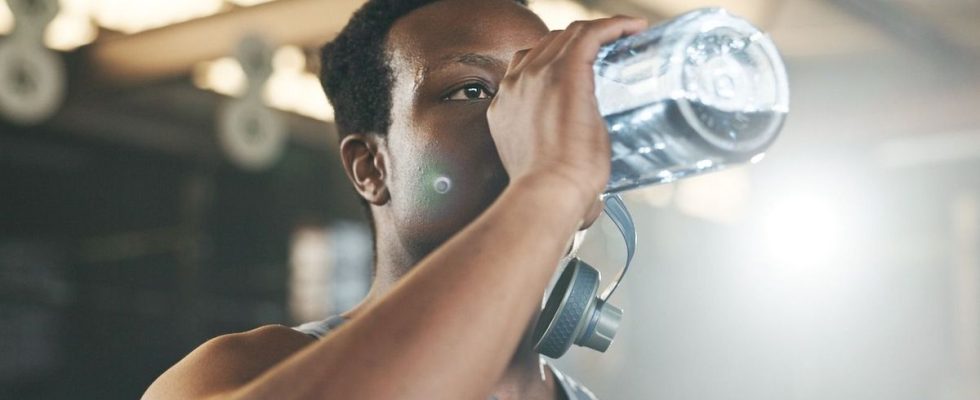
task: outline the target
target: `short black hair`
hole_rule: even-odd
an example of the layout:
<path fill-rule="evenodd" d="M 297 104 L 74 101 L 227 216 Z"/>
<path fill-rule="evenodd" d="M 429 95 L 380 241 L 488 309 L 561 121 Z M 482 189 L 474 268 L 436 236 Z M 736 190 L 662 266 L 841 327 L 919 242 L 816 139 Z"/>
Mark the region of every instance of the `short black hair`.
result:
<path fill-rule="evenodd" d="M 352 132 L 385 135 L 391 123 L 391 92 L 394 80 L 385 51 L 385 40 L 391 28 L 398 19 L 423 6 L 440 0 L 369 0 L 355 12 L 345 27 L 334 40 L 325 44 L 321 50 L 320 69 L 320 83 L 334 109 L 336 127 L 340 140 Z M 527 0 L 512 0 L 519 4 L 527 6 Z"/>

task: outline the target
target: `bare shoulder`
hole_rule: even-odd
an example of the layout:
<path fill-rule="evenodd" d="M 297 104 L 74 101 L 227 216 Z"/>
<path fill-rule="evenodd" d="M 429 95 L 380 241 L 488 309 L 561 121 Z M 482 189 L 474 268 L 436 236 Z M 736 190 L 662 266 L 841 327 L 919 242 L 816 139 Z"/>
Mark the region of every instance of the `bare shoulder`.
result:
<path fill-rule="evenodd" d="M 205 342 L 160 376 L 147 390 L 143 399 L 192 399 L 212 397 L 235 390 L 306 346 L 314 342 L 311 337 L 287 327 L 279 325 L 268 325 L 245 332 L 222 335 Z"/>

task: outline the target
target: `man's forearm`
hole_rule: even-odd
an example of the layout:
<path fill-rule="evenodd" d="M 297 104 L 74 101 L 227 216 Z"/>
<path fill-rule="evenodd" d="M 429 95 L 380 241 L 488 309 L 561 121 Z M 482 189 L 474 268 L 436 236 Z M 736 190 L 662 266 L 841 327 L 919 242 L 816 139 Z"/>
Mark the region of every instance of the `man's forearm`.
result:
<path fill-rule="evenodd" d="M 444 398 L 448 399 L 471 398 L 488 392 L 505 368 L 532 315 L 539 306 L 543 291 L 570 237 L 579 226 L 588 206 L 578 193 L 568 196 L 560 180 L 543 176 L 517 180 L 478 218 L 423 260 L 386 295 L 327 339 L 309 347 L 261 376 L 237 393 L 245 397 L 308 398 Z"/>

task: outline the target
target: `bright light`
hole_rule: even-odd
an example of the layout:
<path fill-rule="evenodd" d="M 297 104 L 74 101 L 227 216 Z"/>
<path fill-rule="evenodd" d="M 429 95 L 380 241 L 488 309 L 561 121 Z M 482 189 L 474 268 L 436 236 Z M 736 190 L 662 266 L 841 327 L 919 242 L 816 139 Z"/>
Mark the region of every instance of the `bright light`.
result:
<path fill-rule="evenodd" d="M 296 46 L 288 45 L 278 48 L 273 56 L 272 64 L 274 69 L 280 71 L 300 71 L 304 69 L 306 65 L 306 57 L 302 50 Z"/>
<path fill-rule="evenodd" d="M 66 51 L 71 50 L 94 41 L 99 32 L 90 17 L 91 7 L 90 0 L 61 0 L 59 13 L 46 28 L 44 37 L 45 45 L 53 50 Z M 5 0 L 0 0 L 0 34 L 10 33 L 14 29 L 15 19 Z"/>
<path fill-rule="evenodd" d="M 94 0 L 60 0 L 59 2 L 61 11 L 73 14 L 88 14 L 92 12 Z"/>
<path fill-rule="evenodd" d="M 578 20 L 588 20 L 600 18 L 608 16 L 608 15 L 595 10 L 591 10 L 576 2 L 568 0 L 538 0 L 530 2 L 529 6 L 545 23 L 550 30 L 565 29 L 572 22 Z"/>
<path fill-rule="evenodd" d="M 308 321 L 322 318 L 330 312 L 333 307 L 329 290 L 330 275 L 333 268 L 331 253 L 332 249 L 327 229 L 305 228 L 295 231 L 291 240 L 290 257 L 290 271 L 288 304 L 293 318 L 298 321 Z"/>
<path fill-rule="evenodd" d="M 228 2 L 239 6 L 246 7 L 252 6 L 272 1 L 274 0 L 227 0 Z"/>
<path fill-rule="evenodd" d="M 273 57 L 273 73 L 263 88 L 263 100 L 270 107 L 324 121 L 332 121 L 334 117 L 333 110 L 322 91 L 318 77 L 314 74 L 306 70 L 306 57 L 300 48 L 293 46 L 283 46 L 277 50 Z M 195 66 L 192 78 L 195 85 L 202 89 L 210 90 L 227 96 L 236 97 L 243 93 L 247 84 L 245 75 L 238 61 L 230 56 L 213 61 L 201 63 Z"/>
<path fill-rule="evenodd" d="M 63 51 L 71 50 L 90 43 L 94 41 L 98 34 L 98 30 L 89 17 L 85 14 L 78 14 L 61 12 L 47 27 L 45 34 L 45 42 L 46 46 L 52 49 Z"/>
<path fill-rule="evenodd" d="M 348 222 L 340 222 L 327 227 L 303 227 L 295 230 L 291 239 L 289 264 L 290 268 L 288 305 L 295 321 L 309 321 L 323 318 L 330 314 L 348 310 L 361 300 L 368 291 L 372 256 L 371 238 L 368 229 L 362 225 Z"/>
<path fill-rule="evenodd" d="M 793 269 L 795 273 L 804 274 L 814 273 L 827 266 L 838 256 L 846 238 L 845 223 L 841 210 L 832 197 L 807 194 L 800 194 L 785 197 L 777 200 L 772 203 L 763 223 L 764 235 L 763 239 L 768 255 L 778 268 Z"/>
<path fill-rule="evenodd" d="M 48 46 L 57 50 L 69 50 L 92 42 L 98 34 L 96 25 L 125 33 L 134 33 L 211 15 L 224 11 L 228 8 L 227 3 L 245 7 L 267 2 L 272 0 L 227 0 L 182 0 L 60 0 L 61 9 L 58 16 L 47 29 L 45 41 Z M 14 26 L 14 18 L 7 5 L 6 0 L 0 0 L 0 34 L 9 33 Z"/>
<path fill-rule="evenodd" d="M 126 33 L 133 33 L 215 14 L 222 10 L 225 4 L 222 0 L 169 0 L 165 1 L 155 0 L 101 0 L 94 3 L 93 16 L 100 26 Z"/>
<path fill-rule="evenodd" d="M 214 61 L 201 63 L 195 66 L 192 77 L 196 86 L 203 89 L 207 89 L 228 96 L 236 97 L 242 94 L 246 84 L 246 78 L 241 66 L 238 61 L 230 57 L 225 57 Z"/>
<path fill-rule="evenodd" d="M 328 121 L 333 119 L 333 112 L 321 88 L 318 77 L 314 74 L 306 70 L 306 57 L 300 48 L 293 46 L 284 46 L 277 50 L 273 58 L 274 73 L 265 88 L 264 97 L 266 103 L 272 107 L 317 119 Z"/>
<path fill-rule="evenodd" d="M 333 110 L 322 91 L 317 75 L 308 72 L 288 71 L 276 71 L 269 80 L 264 93 L 264 98 L 267 104 L 278 109 L 292 112 L 312 118 L 327 121 L 333 121 Z"/>
<path fill-rule="evenodd" d="M 733 223 L 743 219 L 749 205 L 750 185 L 750 176 L 745 168 L 733 168 L 687 179 L 679 182 L 675 199 L 675 203 L 679 211 L 687 215 L 719 223 Z"/>
<path fill-rule="evenodd" d="M 0 0 L 0 34 L 6 34 L 12 31 L 14 23 L 13 15 L 8 6 L 5 0 Z"/>

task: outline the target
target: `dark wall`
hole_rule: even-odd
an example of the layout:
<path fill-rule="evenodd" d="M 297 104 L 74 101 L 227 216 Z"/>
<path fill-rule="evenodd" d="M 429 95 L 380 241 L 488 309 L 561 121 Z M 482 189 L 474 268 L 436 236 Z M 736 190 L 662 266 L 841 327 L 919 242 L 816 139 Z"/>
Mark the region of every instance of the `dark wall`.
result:
<path fill-rule="evenodd" d="M 272 323 L 290 323 L 285 303 L 289 237 L 297 226 L 347 219 L 362 220 L 361 212 L 332 154 L 291 143 L 279 164 L 264 172 L 242 172 L 224 161 L 187 158 L 76 137 L 67 132 L 0 125 L 0 355 L 0 398 L 137 398 L 156 376 L 209 337 Z"/>

